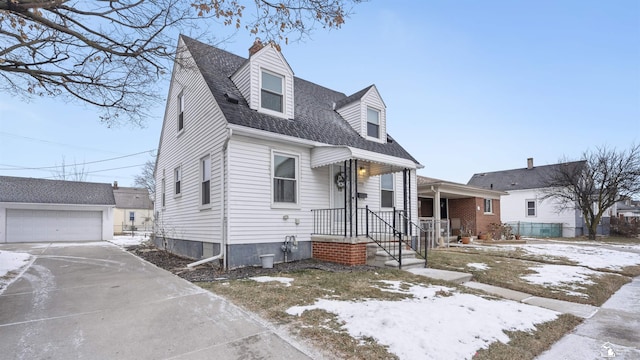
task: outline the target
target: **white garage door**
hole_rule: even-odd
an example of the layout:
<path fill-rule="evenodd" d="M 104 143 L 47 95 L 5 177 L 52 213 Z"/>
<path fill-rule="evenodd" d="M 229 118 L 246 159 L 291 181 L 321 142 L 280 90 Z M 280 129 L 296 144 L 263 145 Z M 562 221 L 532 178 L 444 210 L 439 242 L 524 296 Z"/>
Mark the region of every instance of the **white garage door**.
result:
<path fill-rule="evenodd" d="M 97 241 L 102 239 L 102 211 L 80 211 L 7 209 L 7 242 L 38 242 L 61 241 Z"/>

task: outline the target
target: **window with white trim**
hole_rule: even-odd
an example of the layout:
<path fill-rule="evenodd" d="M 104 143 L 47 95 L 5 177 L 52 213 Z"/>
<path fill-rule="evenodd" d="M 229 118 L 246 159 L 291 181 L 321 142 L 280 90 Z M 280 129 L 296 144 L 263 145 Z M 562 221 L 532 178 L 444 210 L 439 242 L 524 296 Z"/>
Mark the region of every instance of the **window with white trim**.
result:
<path fill-rule="evenodd" d="M 380 195 L 381 203 L 381 207 L 385 208 L 389 208 L 394 207 L 394 174 L 384 174 L 380 176 L 380 181 L 381 197 Z"/>
<path fill-rule="evenodd" d="M 379 131 L 380 113 L 379 111 L 369 107 L 367 107 L 367 136 L 376 138 L 380 137 Z"/>
<path fill-rule="evenodd" d="M 535 217 L 536 215 L 536 201 L 534 200 L 526 200 L 526 213 L 528 217 Z"/>
<path fill-rule="evenodd" d="M 492 199 L 484 199 L 484 213 L 493 213 L 493 206 Z"/>
<path fill-rule="evenodd" d="M 297 204 L 298 180 L 298 157 L 279 153 L 273 153 L 272 165 L 273 171 L 272 175 L 273 179 L 273 203 Z"/>
<path fill-rule="evenodd" d="M 283 91 L 284 77 L 263 70 L 261 77 L 261 107 L 270 110 L 282 113 L 284 106 L 284 93 Z"/>
<path fill-rule="evenodd" d="M 182 131 L 184 128 L 184 94 L 182 91 L 178 96 L 177 107 L 178 105 L 178 122 L 177 120 L 178 126 L 178 132 Z"/>
<path fill-rule="evenodd" d="M 180 165 L 179 167 L 175 168 L 174 171 L 174 194 L 176 195 L 180 195 L 181 193 L 181 179 L 182 173 Z"/>
<path fill-rule="evenodd" d="M 211 163 L 210 156 L 206 156 L 200 160 L 200 167 L 201 189 L 200 191 L 201 195 L 201 205 L 209 205 L 211 200 L 210 197 L 210 191 L 211 169 Z"/>

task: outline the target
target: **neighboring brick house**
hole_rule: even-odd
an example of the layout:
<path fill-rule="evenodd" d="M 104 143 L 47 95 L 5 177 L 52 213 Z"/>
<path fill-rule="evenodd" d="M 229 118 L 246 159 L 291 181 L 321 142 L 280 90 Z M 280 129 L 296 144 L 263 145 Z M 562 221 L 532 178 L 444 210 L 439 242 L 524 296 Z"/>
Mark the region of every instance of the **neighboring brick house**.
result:
<path fill-rule="evenodd" d="M 463 231 L 469 231 L 475 236 L 492 232 L 491 224 L 501 224 L 500 204 L 502 196 L 508 194 L 501 191 L 493 190 L 437 179 L 422 176 L 418 176 L 419 213 L 421 218 L 432 218 L 444 220 L 448 223 L 451 231 L 448 235 L 457 236 Z M 441 230 L 435 230 L 443 236 L 448 236 Z"/>

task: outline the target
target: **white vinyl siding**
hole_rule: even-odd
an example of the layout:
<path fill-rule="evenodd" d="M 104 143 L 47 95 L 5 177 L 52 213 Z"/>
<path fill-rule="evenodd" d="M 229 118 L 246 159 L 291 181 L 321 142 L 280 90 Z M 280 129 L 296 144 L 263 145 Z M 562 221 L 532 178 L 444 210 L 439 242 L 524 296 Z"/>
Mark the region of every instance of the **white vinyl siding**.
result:
<path fill-rule="evenodd" d="M 181 193 L 179 197 L 170 196 L 166 198 L 166 205 L 160 219 L 156 219 L 159 231 L 164 231 L 170 238 L 219 243 L 222 239 L 221 192 L 222 185 L 221 168 L 221 157 L 222 145 L 227 135 L 226 127 L 227 123 L 200 72 L 194 71 L 196 67 L 192 60 L 184 60 L 184 67 L 174 66 L 173 77 L 167 98 L 175 99 L 183 88 L 189 89 L 188 96 L 189 117 L 185 132 L 177 138 L 177 118 L 178 108 L 177 101 L 168 101 L 160 141 L 157 169 L 174 169 L 179 166 L 181 170 Z M 201 211 L 200 159 L 207 154 L 211 154 L 210 201 L 207 211 Z M 157 194 L 161 194 L 161 184 L 162 174 L 158 170 L 157 187 Z M 160 210 L 161 204 L 159 197 L 156 202 L 156 211 Z M 169 179 L 169 191 L 173 191 L 172 179 Z M 187 51 L 179 51 L 179 55 L 188 55 Z"/>
<path fill-rule="evenodd" d="M 355 101 L 352 103 L 348 104 L 345 106 L 336 110 L 358 133 L 362 133 L 361 105 L 360 101 Z"/>
<path fill-rule="evenodd" d="M 523 190 L 514 190 L 508 191 L 508 195 L 504 195 L 500 197 L 500 214 L 502 222 L 515 222 L 519 221 L 523 222 L 546 223 L 561 223 L 563 227 L 563 237 L 574 237 L 576 224 L 576 211 L 572 209 L 565 210 L 558 212 L 558 203 L 553 199 L 542 199 L 544 192 L 542 189 L 527 189 Z M 535 201 L 536 217 L 527 216 L 527 201 Z"/>
<path fill-rule="evenodd" d="M 229 145 L 229 158 L 234 160 L 229 164 L 229 201 L 229 243 L 240 244 L 283 241 L 285 235 L 296 235 L 299 241 L 309 241 L 312 229 L 312 209 L 328 208 L 330 204 L 330 184 L 332 187 L 328 166 L 315 169 L 310 169 L 310 150 L 307 148 L 238 136 L 234 136 Z M 297 206 L 279 207 L 272 205 L 272 173 L 271 162 L 273 153 L 294 154 L 298 157 L 298 172 L 299 176 L 298 193 L 298 202 Z M 295 219 L 299 219 L 299 225 L 295 225 Z M 287 220 L 283 220 L 286 214 Z"/>

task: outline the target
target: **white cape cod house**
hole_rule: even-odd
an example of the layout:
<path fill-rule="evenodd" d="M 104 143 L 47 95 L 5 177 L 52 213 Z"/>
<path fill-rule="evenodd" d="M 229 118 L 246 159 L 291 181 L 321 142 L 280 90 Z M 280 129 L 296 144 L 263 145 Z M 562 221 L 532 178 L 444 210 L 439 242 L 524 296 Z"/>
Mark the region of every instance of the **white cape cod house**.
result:
<path fill-rule="evenodd" d="M 156 246 L 195 259 L 220 258 L 228 268 L 261 264 L 260 255 L 274 254 L 276 262 L 313 258 L 355 265 L 366 263 L 366 243 L 372 241 L 373 232 L 399 234 L 400 224 L 418 223 L 416 169 L 423 167 L 386 132 L 387 119 L 385 105 L 376 87 L 372 85 L 350 96 L 295 77 L 292 69 L 276 47 L 255 42 L 247 59 L 181 35 L 167 102 L 156 164 Z"/>

